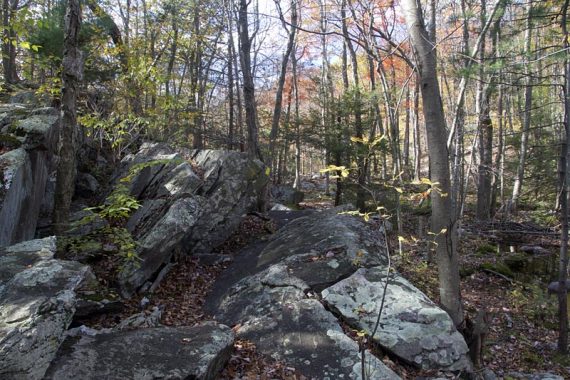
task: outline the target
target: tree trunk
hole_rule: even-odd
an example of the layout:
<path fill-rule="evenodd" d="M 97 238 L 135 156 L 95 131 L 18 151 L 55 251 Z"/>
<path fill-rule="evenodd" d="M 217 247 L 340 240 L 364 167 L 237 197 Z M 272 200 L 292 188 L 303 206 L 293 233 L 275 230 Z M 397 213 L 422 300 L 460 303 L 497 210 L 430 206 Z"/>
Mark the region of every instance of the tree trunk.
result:
<path fill-rule="evenodd" d="M 358 70 L 358 62 L 355 50 L 349 35 L 346 20 L 346 9 L 347 1 L 343 0 L 343 4 L 341 9 L 342 27 L 345 44 L 348 50 L 351 60 L 352 71 L 354 90 L 354 99 L 355 136 L 361 140 L 363 136 L 362 109 Z M 360 211 L 365 211 L 365 205 L 366 165 L 367 159 L 365 149 L 362 142 L 356 141 L 356 148 L 357 170 L 357 180 L 358 184 L 356 202 L 356 206 Z"/>
<path fill-rule="evenodd" d="M 65 230 L 74 191 L 76 172 L 76 155 L 78 139 L 76 105 L 78 86 L 82 78 L 83 64 L 80 50 L 78 46 L 78 39 L 81 22 L 81 10 L 79 0 L 68 0 L 65 21 L 65 35 L 64 39 L 63 68 L 62 109 L 63 113 L 61 125 L 59 149 L 59 161 L 57 171 L 57 177 L 54 204 L 53 220 L 57 234 L 61 234 Z"/>
<path fill-rule="evenodd" d="M 567 291 L 566 286 L 567 278 L 568 256 L 568 241 L 569 243 L 568 230 L 569 224 L 568 215 L 569 209 L 568 200 L 570 184 L 569 170 L 570 148 L 570 56 L 569 50 L 570 44 L 568 40 L 570 36 L 567 29 L 567 16 L 569 4 L 569 0 L 565 0 L 562 10 L 562 20 L 561 25 L 564 37 L 565 60 L 564 65 L 565 76 L 564 95 L 564 138 L 561 145 L 559 176 L 561 194 L 560 198 L 561 212 L 561 244 L 560 253 L 559 276 L 558 299 L 559 305 L 558 309 L 559 323 L 558 351 L 562 354 L 568 354 L 568 328 Z"/>
<path fill-rule="evenodd" d="M 289 29 L 287 46 L 282 59 L 280 73 L 277 86 L 272 123 L 270 134 L 269 159 L 269 166 L 273 173 L 274 169 L 276 139 L 278 135 L 280 118 L 282 112 L 283 92 L 286 77 L 288 61 L 294 45 L 297 28 L 297 12 L 296 1 L 292 0 L 290 4 L 291 10 L 291 19 Z M 284 28 L 287 29 L 285 21 L 283 23 Z M 278 1 L 275 1 L 279 9 L 280 9 Z"/>
<path fill-rule="evenodd" d="M 2 5 L 2 22 L 3 26 L 2 41 L 2 59 L 4 78 L 5 82 L 9 84 L 14 84 L 19 82 L 17 71 L 16 59 L 17 47 L 12 43 L 16 41 L 17 36 L 11 25 L 12 22 L 15 17 L 19 2 L 18 0 L 3 0 Z"/>
<path fill-rule="evenodd" d="M 525 93 L 525 102 L 523 126 L 517 171 L 514 184 L 509 211 L 516 212 L 517 208 L 517 204 L 521 193 L 525 169 L 526 153 L 528 146 L 528 138 L 531 120 L 532 94 L 532 81 L 530 63 L 528 62 L 524 65 L 525 69 L 526 80 Z M 532 12 L 533 0 L 529 0 L 527 16 L 527 22 L 525 34 L 525 55 L 527 60 L 530 60 L 532 32 Z"/>
<path fill-rule="evenodd" d="M 256 104 L 254 83 L 252 74 L 251 57 L 251 48 L 252 42 L 249 36 L 248 23 L 248 0 L 240 0 L 239 17 L 238 24 L 240 43 L 240 60 L 243 78 L 243 92 L 246 115 L 247 135 L 247 146 L 248 152 L 251 156 L 262 160 L 261 152 L 259 147 Z"/>
<path fill-rule="evenodd" d="M 228 63 L 227 68 L 228 84 L 229 112 L 227 146 L 228 150 L 233 150 L 234 132 L 234 110 L 235 106 L 234 95 L 234 76 L 233 69 L 233 42 L 231 26 L 231 20 L 229 23 L 230 27 L 230 31 L 228 34 Z M 232 19 L 231 13 L 227 19 L 230 20 Z"/>
<path fill-rule="evenodd" d="M 424 115 L 427 133 L 430 162 L 431 180 L 438 183 L 442 193 L 438 191 L 432 192 L 432 231 L 435 235 L 441 302 L 444 308 L 450 315 L 456 326 L 460 326 L 464 319 L 461 298 L 455 219 L 451 209 L 450 188 L 450 177 L 446 144 L 446 137 L 445 120 L 437 76 L 434 47 L 430 44 L 419 2 L 415 0 L 403 0 L 402 4 L 411 39 L 411 44 L 417 53 L 418 63 L 418 73 L 420 77 Z"/>
<path fill-rule="evenodd" d="M 419 84 L 420 79 L 416 77 L 413 96 L 414 100 L 414 104 L 413 108 L 414 112 L 414 118 L 413 122 L 414 128 L 414 176 L 415 180 L 419 180 L 421 177 L 421 157 L 422 153 L 421 144 L 421 133 L 420 129 L 419 108 L 419 99 L 420 95 Z"/>

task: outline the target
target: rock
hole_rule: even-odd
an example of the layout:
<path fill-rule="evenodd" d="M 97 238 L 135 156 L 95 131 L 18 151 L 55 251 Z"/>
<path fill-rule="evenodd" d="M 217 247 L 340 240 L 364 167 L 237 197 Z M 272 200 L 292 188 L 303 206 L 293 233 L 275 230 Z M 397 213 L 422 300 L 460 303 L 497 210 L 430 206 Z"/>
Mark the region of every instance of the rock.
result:
<path fill-rule="evenodd" d="M 463 337 L 455 328 L 453 322 L 447 313 L 438 307 L 421 292 L 398 274 L 393 274 L 388 285 L 379 329 L 373 338 L 376 343 L 409 363 L 425 369 L 468 370 L 472 368 L 467 357 L 468 348 Z M 372 335 L 384 292 L 386 273 L 386 267 L 376 267 L 368 269 L 362 268 L 349 277 L 324 290 L 322 296 L 327 305 L 337 312 L 351 325 Z"/>
<path fill-rule="evenodd" d="M 304 200 L 304 193 L 290 186 L 286 185 L 273 185 L 270 191 L 271 197 L 274 202 L 281 203 L 287 205 L 297 205 Z"/>
<path fill-rule="evenodd" d="M 165 144 L 145 143 L 137 154 L 125 157 L 114 177 L 117 184 L 124 183 L 129 186 L 131 195 L 139 199 L 141 206 L 128 220 L 127 228 L 138 242 L 137 252 L 141 260 L 139 268 L 132 266 L 120 274 L 119 281 L 122 296 L 130 296 L 135 292 L 158 284 L 153 278 L 169 263 L 174 252 L 193 254 L 208 252 L 225 241 L 238 226 L 243 215 L 256 207 L 259 192 L 268 181 L 264 166 L 260 161 L 250 159 L 246 153 L 204 150 L 187 151 L 183 154 L 179 154 Z M 194 172 L 194 167 L 200 168 L 201 177 Z"/>
<path fill-rule="evenodd" d="M 37 102 L 38 100 L 35 91 L 20 91 L 15 94 L 14 94 L 10 97 L 9 102 L 12 104 L 33 104 Z"/>
<path fill-rule="evenodd" d="M 98 194 L 101 186 L 95 177 L 88 173 L 78 173 L 76 180 L 75 187 L 75 195 L 84 198 L 90 198 Z"/>
<path fill-rule="evenodd" d="M 557 294 L 559 290 L 560 281 L 552 281 L 548 286 L 548 294 Z M 565 286 L 567 290 L 570 289 L 570 280 L 566 280 L 565 285 Z"/>
<path fill-rule="evenodd" d="M 289 275 L 281 268 L 271 268 L 259 275 L 249 278 L 230 289 L 228 293 L 233 295 L 225 299 L 217 316 L 219 320 L 229 324 L 241 324 L 236 334 L 241 338 L 251 340 L 261 352 L 300 370 L 307 377 L 317 379 L 361 379 L 361 361 L 357 343 L 344 334 L 335 317 L 331 314 L 315 299 L 306 299 L 304 291 L 309 287 L 301 281 Z M 400 379 L 375 356 L 366 352 L 366 366 L 370 379 Z"/>
<path fill-rule="evenodd" d="M 218 320 L 230 325 L 239 325 L 238 336 L 253 341 L 261 352 L 299 369 L 308 377 L 318 379 L 361 378 L 359 349 L 357 343 L 344 334 L 335 316 L 326 310 L 320 302 L 307 296 L 316 289 L 321 289 L 352 274 L 356 268 L 355 264 L 376 265 L 386 262 L 386 257 L 374 253 L 383 251 L 382 241 L 370 231 L 362 220 L 348 215 L 338 215 L 344 208 L 309 214 L 293 221 L 280 230 L 259 254 L 256 266 L 246 269 L 250 275 L 233 285 L 225 287 L 225 292 L 219 299 L 211 298 L 207 301 L 209 311 L 214 312 Z M 365 366 L 371 370 L 370 379 L 398 379 L 399 377 L 389 369 L 377 358 L 367 352 Z M 221 290 L 225 284 L 219 284 Z"/>
<path fill-rule="evenodd" d="M 192 229 L 202 215 L 204 200 L 200 197 L 183 198 L 174 202 L 167 212 L 139 241 L 137 249 L 140 261 L 135 264 L 127 265 L 124 270 L 120 272 L 118 280 L 122 296 L 129 297 L 141 286 L 164 266 L 170 262 L 172 255 L 182 240 Z"/>
<path fill-rule="evenodd" d="M 363 220 L 353 216 L 339 214 L 347 210 L 346 206 L 317 213 L 292 221 L 284 228 L 277 232 L 259 256 L 258 267 L 262 268 L 270 264 L 281 263 L 286 265 L 287 271 L 308 283 L 314 290 L 319 291 L 350 275 L 360 266 L 369 267 L 387 264 L 387 259 L 385 255 L 385 244 L 379 233 L 371 230 Z"/>
<path fill-rule="evenodd" d="M 88 299 L 79 299 L 76 305 L 76 311 L 74 317 L 74 321 L 79 320 L 85 320 L 91 317 L 104 314 L 113 314 L 121 312 L 124 308 L 123 302 L 117 300 L 113 300 L 103 299 L 99 301 L 92 300 Z"/>
<path fill-rule="evenodd" d="M 30 116 L 15 123 L 15 127 L 12 132 L 17 136 L 23 137 L 23 147 L 27 150 L 32 150 L 36 149 L 53 153 L 57 152 L 57 145 L 59 137 L 59 127 L 60 117 L 59 112 L 54 108 L 46 108 L 35 110 Z"/>
<path fill-rule="evenodd" d="M 59 346 L 64 338 L 64 334 L 72 319 L 76 300 L 76 290 L 89 272 L 89 268 L 76 262 L 58 260 L 54 259 L 55 247 L 55 237 L 28 241 L 0 250 L 0 378 L 42 379 L 50 363 L 55 356 Z"/>
<path fill-rule="evenodd" d="M 482 371 L 481 375 L 482 379 L 485 380 L 497 380 L 498 378 L 496 374 L 491 370 L 487 368 L 486 368 Z"/>
<path fill-rule="evenodd" d="M 343 322 L 358 330 L 369 330 L 376 316 L 374 312 L 380 303 L 378 297 L 382 294 L 381 279 L 388 262 L 383 234 L 361 218 L 340 214 L 348 208 L 339 208 L 320 212 L 315 212 L 291 221 L 277 232 L 253 259 L 247 254 L 245 267 L 237 260 L 227 269 L 233 276 L 221 276 L 206 303 L 206 310 L 214 314 L 218 320 L 229 325 L 238 325 L 237 335 L 253 341 L 261 352 L 301 369 L 305 375 L 316 379 L 358 378 L 358 348 L 356 343 L 342 333 L 336 316 L 322 306 L 315 294 L 322 291 L 323 300 L 342 317 Z M 446 313 L 434 305 L 428 298 L 397 274 L 389 288 L 381 332 L 377 336 L 380 342 L 401 358 L 420 367 L 450 370 L 470 370 L 470 363 L 466 356 L 467 345 Z M 372 379 L 397 378 L 372 355 L 367 355 L 380 375 L 372 375 Z M 349 285 L 358 275 L 360 280 L 355 286 Z M 239 274 L 241 270 L 241 280 L 233 281 Z"/>
<path fill-rule="evenodd" d="M 203 185 L 197 190 L 197 194 L 207 198 L 208 206 L 204 211 L 204 217 L 198 222 L 189 238 L 184 241 L 190 252 L 199 253 L 210 252 L 214 248 L 223 243 L 238 227 L 244 214 L 257 209 L 258 198 L 261 191 L 269 181 L 265 166 L 261 161 L 252 159 L 247 154 L 234 151 L 199 150 L 192 152 L 191 158 L 196 165 L 204 170 Z"/>
<path fill-rule="evenodd" d="M 519 249 L 520 251 L 525 253 L 537 255 L 543 255 L 550 254 L 550 251 L 542 247 L 538 246 L 532 246 L 524 245 L 526 246 L 521 246 Z"/>
<path fill-rule="evenodd" d="M 168 206 L 167 200 L 163 199 L 151 199 L 149 200 L 143 200 L 140 207 L 133 213 L 127 222 L 126 227 L 136 238 L 140 238 L 146 232 L 155 224 Z"/>
<path fill-rule="evenodd" d="M 1 172 L 0 179 L 0 247 L 7 246 L 13 243 L 29 239 L 33 237 L 33 231 L 25 230 L 22 225 L 25 221 L 24 209 L 31 200 L 33 183 L 31 164 L 28 154 L 22 147 L 17 149 L 10 151 L 0 156 L 0 168 Z"/>
<path fill-rule="evenodd" d="M 276 203 L 272 206 L 271 211 L 292 211 L 292 209 L 284 205 L 279 203 Z"/>
<path fill-rule="evenodd" d="M 145 311 L 133 315 L 121 321 L 114 329 L 118 331 L 145 328 L 159 327 L 163 325 L 160 322 L 162 314 L 162 310 L 158 307 L 154 307 L 152 311 L 148 313 Z"/>
<path fill-rule="evenodd" d="M 71 236 L 85 236 L 93 233 L 100 229 L 105 227 L 109 225 L 107 221 L 97 214 L 90 210 L 84 208 L 84 209 L 72 213 L 69 217 L 70 225 L 70 229 L 66 231 L 66 235 Z"/>
<path fill-rule="evenodd" d="M 59 352 L 57 360 L 51 366 L 45 378 L 57 380 L 72 379 L 103 379 L 112 380 L 135 379 L 183 379 L 214 380 L 231 355 L 234 336 L 229 327 L 211 322 L 191 327 L 164 327 L 96 334 L 92 336 L 83 336 L 75 343 L 71 337 L 66 343 L 67 347 Z"/>
<path fill-rule="evenodd" d="M 565 379 L 561 376 L 546 372 L 542 373 L 531 374 L 527 374 L 516 372 L 512 372 L 507 375 L 507 378 L 525 380 L 563 380 Z"/>
<path fill-rule="evenodd" d="M 57 147 L 59 124 L 59 112 L 52 108 L 42 109 L 31 113 L 27 108 L 17 109 L 8 107 L 7 113 L 10 124 L 7 128 L 6 135 L 20 142 L 19 148 L 10 151 L 0 156 L 0 247 L 31 239 L 34 235 L 49 176 L 53 168 L 53 155 Z"/>

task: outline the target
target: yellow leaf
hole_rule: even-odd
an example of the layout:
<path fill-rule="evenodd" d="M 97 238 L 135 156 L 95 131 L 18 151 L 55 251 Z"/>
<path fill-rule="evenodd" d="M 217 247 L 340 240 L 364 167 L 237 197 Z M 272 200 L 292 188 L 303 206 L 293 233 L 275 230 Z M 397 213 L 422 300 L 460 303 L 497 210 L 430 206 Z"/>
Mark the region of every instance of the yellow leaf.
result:
<path fill-rule="evenodd" d="M 403 193 L 403 189 L 398 187 L 394 187 L 394 188 L 397 192 L 401 194 Z"/>
<path fill-rule="evenodd" d="M 350 138 L 352 142 L 363 143 L 368 143 L 368 138 L 364 137 L 362 138 L 354 136 Z"/>
<path fill-rule="evenodd" d="M 402 236 L 398 236 L 398 241 L 403 243 L 407 243 L 409 241 L 406 239 Z"/>
<path fill-rule="evenodd" d="M 268 176 L 270 175 L 271 169 L 268 167 L 266 167 L 265 171 L 265 175 Z"/>

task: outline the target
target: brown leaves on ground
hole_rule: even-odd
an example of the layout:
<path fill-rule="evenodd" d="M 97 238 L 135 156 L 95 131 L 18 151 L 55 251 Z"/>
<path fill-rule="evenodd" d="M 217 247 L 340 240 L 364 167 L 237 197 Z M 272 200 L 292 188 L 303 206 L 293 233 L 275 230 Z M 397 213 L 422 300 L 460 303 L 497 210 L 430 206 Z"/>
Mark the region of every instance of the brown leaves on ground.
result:
<path fill-rule="evenodd" d="M 216 248 L 214 251 L 225 254 L 236 254 L 241 249 L 259 240 L 266 238 L 268 234 L 273 234 L 276 230 L 276 225 L 274 221 L 261 215 L 255 214 L 245 216 L 236 231 L 221 245 Z"/>
<path fill-rule="evenodd" d="M 220 374 L 217 379 L 269 380 L 309 380 L 299 372 L 295 368 L 288 366 L 284 363 L 268 358 L 258 353 L 254 344 L 250 341 L 238 339 L 234 344 L 234 350 L 228 364 Z"/>
<path fill-rule="evenodd" d="M 478 269 L 483 262 L 496 262 L 499 255 L 501 259 L 511 254 L 491 252 L 484 254 L 476 253 L 478 247 L 496 244 L 492 236 L 467 234 L 461 241 L 460 266 L 466 275 L 461 279 L 462 296 L 466 313 L 473 317 L 477 310 L 485 309 L 490 317 L 490 330 L 485 342 L 483 361 L 485 367 L 494 371 L 500 378 L 511 372 L 534 373 L 546 371 L 556 373 L 566 378 L 570 378 L 570 367 L 559 360 L 556 353 L 557 331 L 557 319 L 556 315 L 557 301 L 555 296 L 549 297 L 545 292 L 546 286 L 525 282 L 511 281 L 496 274 Z M 409 231 L 416 231 L 412 228 L 405 228 L 406 241 L 403 246 L 402 253 L 398 252 L 397 233 L 390 237 L 396 269 L 435 302 L 438 302 L 438 276 L 436 264 L 427 264 L 427 245 L 421 240 L 414 242 Z M 524 243 L 548 246 L 552 244 L 552 237 L 547 237 L 549 244 L 544 244 L 545 236 L 536 235 L 526 235 Z M 416 376 L 428 376 L 425 372 L 417 371 Z"/>

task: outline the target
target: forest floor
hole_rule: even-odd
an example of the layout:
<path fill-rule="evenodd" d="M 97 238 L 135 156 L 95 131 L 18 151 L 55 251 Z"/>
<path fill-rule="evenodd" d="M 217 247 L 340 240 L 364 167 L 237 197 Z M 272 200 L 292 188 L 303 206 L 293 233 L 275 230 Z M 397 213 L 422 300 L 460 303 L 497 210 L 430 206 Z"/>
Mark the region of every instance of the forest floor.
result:
<path fill-rule="evenodd" d="M 519 279 L 511 272 L 500 269 L 504 258 L 518 254 L 501 251 L 501 245 L 497 243 L 496 231 L 488 232 L 473 222 L 464 229 L 480 231 L 476 233 L 465 233 L 460 245 L 463 300 L 466 312 L 472 317 L 477 310 L 486 310 L 490 316 L 489 333 L 484 346 L 483 364 L 501 378 L 512 372 L 534 373 L 547 371 L 570 379 L 570 361 L 556 355 L 557 327 L 556 297 L 546 295 L 546 284 L 531 281 L 527 278 Z M 207 265 L 194 258 L 187 258 L 172 269 L 145 307 L 145 312 L 150 313 L 153 307 L 160 306 L 163 311 L 161 323 L 169 326 L 192 325 L 212 318 L 203 311 L 204 301 L 219 274 L 227 267 L 227 263 Z M 439 302 L 437 269 L 435 264 L 427 264 L 427 241 L 418 237 L 418 216 L 404 214 L 403 231 L 400 240 L 396 231 L 389 234 L 389 244 L 396 269 L 435 302 Z M 303 380 L 302 370 L 261 355 L 250 341 L 237 340 L 229 363 L 220 375 L 218 379 Z M 268 238 L 276 229 L 275 222 L 259 215 L 248 215 L 237 230 L 223 246 L 219 247 L 218 253 L 234 256 L 243 248 L 256 241 Z M 451 375 L 434 371 L 422 371 L 380 354 L 381 359 L 404 379 L 420 379 L 426 377 L 437 377 L 444 378 Z M 139 299 L 130 300 L 121 314 L 112 316 L 102 316 L 89 322 L 90 327 L 112 327 L 125 317 L 141 311 Z M 547 247 L 556 258 L 558 241 L 550 235 L 528 234 L 521 232 L 525 239 L 524 243 Z M 332 207 L 332 199 L 313 193 L 300 207 L 307 209 L 320 209 Z"/>

